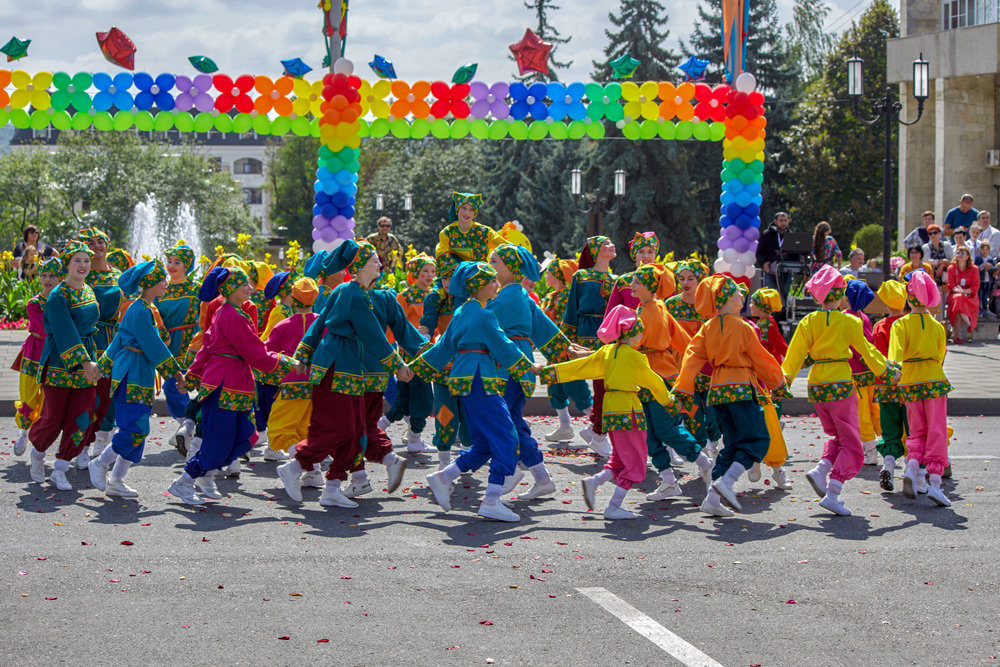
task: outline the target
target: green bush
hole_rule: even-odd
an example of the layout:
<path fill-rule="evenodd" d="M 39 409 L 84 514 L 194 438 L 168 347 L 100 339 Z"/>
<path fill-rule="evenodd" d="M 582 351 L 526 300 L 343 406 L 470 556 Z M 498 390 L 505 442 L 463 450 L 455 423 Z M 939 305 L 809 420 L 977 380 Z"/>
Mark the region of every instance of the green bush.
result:
<path fill-rule="evenodd" d="M 882 252 L 883 232 L 883 227 L 879 224 L 870 224 L 860 228 L 855 235 L 852 243 L 864 251 L 866 260 L 875 259 L 881 256 Z"/>
<path fill-rule="evenodd" d="M 0 272 L 0 321 L 16 321 L 26 317 L 26 305 L 29 299 L 40 290 L 37 280 L 25 281 L 18 280 L 16 274 L 13 270 Z"/>

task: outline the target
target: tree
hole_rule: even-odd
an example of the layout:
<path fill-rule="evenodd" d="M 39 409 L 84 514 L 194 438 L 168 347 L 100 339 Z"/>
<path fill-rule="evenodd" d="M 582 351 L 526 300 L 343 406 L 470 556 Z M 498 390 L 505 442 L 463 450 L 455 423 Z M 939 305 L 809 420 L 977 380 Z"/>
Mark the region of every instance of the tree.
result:
<path fill-rule="evenodd" d="M 312 226 L 317 152 L 320 144 L 318 138 L 290 136 L 269 151 L 267 172 L 268 180 L 265 186 L 271 195 L 271 218 L 276 232 L 289 239 L 297 240 L 303 247 L 308 248 L 312 245 Z"/>
<path fill-rule="evenodd" d="M 663 5 L 656 0 L 621 0 L 618 16 L 609 13 L 608 17 L 613 26 L 620 29 L 616 32 L 605 30 L 608 45 L 604 50 L 605 62 L 594 61 L 594 81 L 611 81 L 613 74 L 609 61 L 626 54 L 641 61 L 633 76 L 636 81 L 665 81 L 679 63 L 678 55 L 664 46 L 670 33 L 666 26 L 668 18 Z"/>
<path fill-rule="evenodd" d="M 792 21 L 785 26 L 791 60 L 796 63 L 803 76 L 797 88 L 801 91 L 813 80 L 822 73 L 823 64 L 833 45 L 833 36 L 824 30 L 824 25 L 830 10 L 829 6 L 822 0 L 795 0 Z"/>
<path fill-rule="evenodd" d="M 880 91 L 886 88 L 886 40 L 899 35 L 898 15 L 888 0 L 874 0 L 856 24 L 844 34 L 824 63 L 823 76 L 810 85 L 797 111 L 788 139 L 792 159 L 785 168 L 788 179 L 784 189 L 800 228 L 805 228 L 821 220 L 830 220 L 837 236 L 850 239 L 861 226 L 882 218 L 882 183 L 883 133 L 869 128 L 856 119 L 847 102 L 847 59 L 856 54 L 864 60 L 867 90 Z"/>
<path fill-rule="evenodd" d="M 523 76 L 518 75 L 514 78 L 522 80 L 541 80 L 545 78 L 551 81 L 558 81 L 558 70 L 572 67 L 572 61 L 563 62 L 556 60 L 556 53 L 560 44 L 567 44 L 571 39 L 561 37 L 560 32 L 549 23 L 548 12 L 560 9 L 552 0 L 524 0 L 524 7 L 534 12 L 535 16 L 535 23 L 533 30 L 540 38 L 553 44 L 549 57 L 549 76 L 545 77 L 538 73 L 533 72 Z M 508 54 L 508 59 L 514 61 L 513 54 Z"/>
<path fill-rule="evenodd" d="M 49 216 L 45 208 L 46 194 L 49 188 L 49 154 L 40 148 L 33 148 L 13 152 L 0 158 L 0 236 L 6 248 L 8 239 L 21 240 L 24 228 L 31 223 L 35 225 L 43 232 L 42 239 L 53 244 L 58 240 L 52 233 Z"/>

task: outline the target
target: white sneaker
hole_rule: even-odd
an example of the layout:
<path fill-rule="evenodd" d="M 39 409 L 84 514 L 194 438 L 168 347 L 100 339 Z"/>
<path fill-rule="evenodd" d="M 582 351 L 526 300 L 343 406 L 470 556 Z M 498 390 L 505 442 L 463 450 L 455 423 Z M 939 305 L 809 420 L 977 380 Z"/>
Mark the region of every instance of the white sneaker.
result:
<path fill-rule="evenodd" d="M 439 473 L 433 473 L 426 476 L 427 483 L 437 503 L 444 512 L 449 512 L 451 508 L 450 499 L 451 485 L 445 482 Z"/>
<path fill-rule="evenodd" d="M 606 520 L 625 520 L 638 518 L 638 516 L 632 512 L 619 507 L 613 507 L 609 506 L 603 513 L 603 518 Z"/>
<path fill-rule="evenodd" d="M 667 448 L 671 459 L 671 466 L 675 468 L 679 468 L 683 466 L 686 462 L 686 460 L 678 454 L 671 448 Z"/>
<path fill-rule="evenodd" d="M 927 478 L 926 474 L 922 471 L 920 471 L 917 476 L 916 483 L 916 494 L 928 494 L 930 487 Z"/>
<path fill-rule="evenodd" d="M 519 467 L 515 467 L 515 470 L 513 474 L 505 477 L 501 490 L 501 496 L 509 494 L 520 482 L 524 476 L 524 471 Z"/>
<path fill-rule="evenodd" d="M 594 437 L 594 433 L 591 426 L 589 424 L 586 428 L 579 432 L 579 435 L 588 445 Z"/>
<path fill-rule="evenodd" d="M 940 487 L 930 487 L 927 494 L 930 499 L 939 506 L 946 507 L 950 507 L 952 503 L 945 495 Z"/>
<path fill-rule="evenodd" d="M 423 441 L 421 433 L 411 432 L 406 448 L 408 453 L 427 453 L 436 452 L 437 449 L 427 444 Z"/>
<path fill-rule="evenodd" d="M 46 478 L 45 467 L 45 458 L 36 458 L 32 454 L 29 458 L 29 473 L 32 481 L 40 484 L 45 482 Z"/>
<path fill-rule="evenodd" d="M 285 451 L 273 449 L 269 446 L 264 449 L 263 458 L 264 461 L 287 461 L 290 457 Z"/>
<path fill-rule="evenodd" d="M 664 481 L 661 481 L 656 490 L 646 495 L 646 499 L 650 501 L 658 501 L 670 497 L 680 496 L 682 492 L 680 487 L 676 482 L 668 483 Z"/>
<path fill-rule="evenodd" d="M 709 440 L 706 444 L 704 451 L 708 457 L 714 460 L 716 457 L 720 448 L 720 441 L 716 440 Z"/>
<path fill-rule="evenodd" d="M 192 437 L 189 447 L 185 456 L 187 461 L 190 461 L 196 454 L 200 449 L 202 442 L 202 438 L 196 437 Z"/>
<path fill-rule="evenodd" d="M 600 456 L 605 458 L 610 457 L 612 450 L 612 446 L 606 434 L 598 435 L 595 434 L 589 443 L 590 448 Z"/>
<path fill-rule="evenodd" d="M 27 430 L 22 429 L 17 440 L 14 445 L 13 452 L 18 457 L 23 455 L 27 449 L 28 439 L 28 434 Z"/>
<path fill-rule="evenodd" d="M 183 456 L 187 456 L 188 446 L 190 439 L 190 435 L 187 431 L 184 424 L 181 424 L 169 439 L 168 444 L 172 446 Z"/>
<path fill-rule="evenodd" d="M 214 475 L 208 474 L 200 477 L 195 480 L 194 484 L 198 491 L 200 491 L 202 495 L 210 499 L 217 500 L 222 499 L 224 496 L 217 487 L 215 480 Z"/>
<path fill-rule="evenodd" d="M 778 468 L 773 470 L 772 479 L 776 488 L 783 490 L 788 490 L 792 488 L 791 484 L 782 468 Z"/>
<path fill-rule="evenodd" d="M 232 478 L 239 478 L 241 474 L 241 465 L 240 460 L 241 459 L 237 458 L 230 463 L 225 470 L 225 476 Z"/>
<path fill-rule="evenodd" d="M 820 506 L 840 516 L 849 516 L 852 514 L 850 509 L 847 508 L 841 500 L 832 498 L 827 494 L 819 503 Z"/>
<path fill-rule="evenodd" d="M 300 475 L 290 469 L 292 461 L 278 467 L 276 472 L 291 500 L 295 502 L 302 502 L 301 481 Z"/>
<path fill-rule="evenodd" d="M 758 482 L 761 478 L 761 464 L 758 462 L 753 464 L 751 468 L 747 474 L 749 481 L 754 483 Z"/>
<path fill-rule="evenodd" d="M 863 442 L 864 454 L 864 458 L 863 465 L 878 465 L 877 440 Z"/>
<path fill-rule="evenodd" d="M 595 499 L 596 491 L 599 485 L 593 477 L 586 477 L 581 482 L 581 487 L 584 499 L 588 509 L 590 510 L 594 510 L 595 504 Z"/>
<path fill-rule="evenodd" d="M 400 486 L 404 473 L 407 467 L 407 459 L 397 456 L 394 461 L 386 466 L 388 476 L 387 493 L 392 493 Z"/>
<path fill-rule="evenodd" d="M 720 505 L 710 503 L 707 499 L 700 506 L 700 511 L 711 516 L 722 517 L 732 517 L 734 512 Z"/>
<path fill-rule="evenodd" d="M 258 439 L 254 445 L 254 447 L 258 447 L 265 446 L 269 444 L 269 438 L 267 429 L 266 428 L 262 431 L 258 431 L 257 435 Z"/>
<path fill-rule="evenodd" d="M 369 481 L 366 481 L 362 483 L 352 482 L 343 493 L 344 497 L 349 498 L 354 498 L 372 492 L 372 488 Z"/>
<path fill-rule="evenodd" d="M 107 496 L 116 497 L 137 498 L 139 494 L 136 490 L 128 486 L 121 480 L 107 482 L 105 493 Z"/>
<path fill-rule="evenodd" d="M 742 510 L 742 506 L 737 497 L 733 487 L 726 483 L 722 477 L 712 483 L 712 488 L 718 493 L 736 510 Z"/>
<path fill-rule="evenodd" d="M 516 522 L 520 520 L 520 516 L 511 510 L 502 503 L 498 501 L 497 503 L 490 505 L 483 502 L 476 513 L 481 517 L 488 519 L 507 522 Z"/>
<path fill-rule="evenodd" d="M 807 481 L 809 482 L 817 496 L 825 497 L 827 492 L 827 486 L 825 478 L 822 475 L 816 468 L 806 473 Z"/>
<path fill-rule="evenodd" d="M 49 478 L 50 482 L 55 485 L 58 490 L 65 491 L 71 491 L 73 488 L 66 476 L 66 472 L 57 469 L 52 472 Z"/>
<path fill-rule="evenodd" d="M 314 470 L 306 472 L 301 476 L 301 487 L 318 488 L 325 488 L 326 482 L 325 473 L 318 467 L 314 467 Z"/>
<path fill-rule="evenodd" d="M 537 483 L 527 492 L 514 497 L 517 500 L 532 500 L 545 497 L 550 497 L 555 493 L 556 489 L 554 482 L 550 481 L 543 483 Z"/>
<path fill-rule="evenodd" d="M 102 492 L 106 491 L 108 471 L 108 467 L 101 464 L 99 459 L 94 459 L 88 464 L 90 480 L 93 487 Z"/>
<path fill-rule="evenodd" d="M 191 505 L 204 505 L 206 501 L 195 494 L 195 490 L 193 484 L 183 484 L 178 478 L 168 487 L 167 492 L 180 499 L 186 504 Z"/>
<path fill-rule="evenodd" d="M 916 491 L 917 475 L 914 475 L 908 467 L 904 472 L 902 479 L 903 483 L 903 490 L 902 490 L 904 497 L 911 499 L 917 498 Z"/>
<path fill-rule="evenodd" d="M 344 495 L 339 487 L 331 488 L 325 485 L 324 491 L 321 495 L 319 501 L 320 505 L 328 507 L 355 508 L 359 507 L 358 503 L 351 500 Z"/>
<path fill-rule="evenodd" d="M 568 427 L 560 427 L 550 433 L 546 434 L 545 438 L 548 442 L 559 443 L 573 440 L 575 434 L 572 428 Z"/>
<path fill-rule="evenodd" d="M 84 448 L 76 458 L 75 461 L 76 468 L 79 470 L 83 470 L 88 469 L 91 460 L 89 456 L 86 448 Z"/>
<path fill-rule="evenodd" d="M 113 436 L 113 431 L 98 431 L 92 444 L 91 458 L 97 458 L 104 450 L 111 441 Z"/>
<path fill-rule="evenodd" d="M 382 415 L 379 419 L 377 423 L 377 428 L 381 429 L 384 431 L 389 428 L 391 423 L 385 415 Z"/>

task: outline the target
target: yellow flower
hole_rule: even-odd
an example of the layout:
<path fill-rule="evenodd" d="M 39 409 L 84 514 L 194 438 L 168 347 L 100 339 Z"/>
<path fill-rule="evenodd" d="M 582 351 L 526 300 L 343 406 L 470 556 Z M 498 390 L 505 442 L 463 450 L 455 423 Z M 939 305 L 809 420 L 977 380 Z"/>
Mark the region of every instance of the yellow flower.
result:
<path fill-rule="evenodd" d="M 212 263 L 212 260 L 208 257 L 204 255 L 202 255 L 199 260 L 200 264 L 206 267 Z"/>
<path fill-rule="evenodd" d="M 151 258 L 148 254 L 142 253 L 141 256 L 144 261 L 149 261 L 152 259 Z"/>
<path fill-rule="evenodd" d="M 5 250 L 0 257 L 4 261 L 13 261 L 14 257 L 12 252 L 8 250 Z"/>
<path fill-rule="evenodd" d="M 675 255 L 674 251 L 670 251 L 664 255 L 663 262 L 664 263 L 669 262 L 673 262 L 675 257 Z"/>
<path fill-rule="evenodd" d="M 388 274 L 386 277 L 386 283 L 391 287 L 395 287 L 396 281 L 396 276 L 393 274 Z"/>
<path fill-rule="evenodd" d="M 214 249 L 217 258 L 221 256 L 225 253 L 225 248 L 221 245 L 217 245 Z"/>

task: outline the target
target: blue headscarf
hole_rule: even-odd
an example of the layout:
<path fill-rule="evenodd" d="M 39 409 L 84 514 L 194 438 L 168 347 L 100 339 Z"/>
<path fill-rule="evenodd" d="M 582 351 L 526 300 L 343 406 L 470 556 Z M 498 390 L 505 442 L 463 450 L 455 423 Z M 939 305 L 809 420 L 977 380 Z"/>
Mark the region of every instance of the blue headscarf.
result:
<path fill-rule="evenodd" d="M 291 275 L 291 271 L 285 271 L 274 274 L 268 281 L 263 291 L 265 299 L 269 301 L 275 298 L 279 293 L 279 292 Z"/>
<path fill-rule="evenodd" d="M 166 278 L 166 273 L 162 261 L 156 259 L 134 265 L 121 274 L 118 279 L 119 287 L 125 295 L 132 295 L 138 293 L 141 288 L 151 287 Z"/>
<path fill-rule="evenodd" d="M 479 262 L 466 262 L 461 263 L 455 271 L 450 280 L 448 291 L 454 298 L 456 307 L 468 300 L 477 291 L 496 277 L 496 271 L 487 264 Z"/>
<path fill-rule="evenodd" d="M 524 247 L 513 244 L 502 244 L 495 249 L 499 257 L 518 279 L 526 278 L 534 283 L 540 279 L 540 266 L 534 255 Z"/>
<path fill-rule="evenodd" d="M 229 268 L 218 266 L 208 272 L 198 292 L 198 297 L 200 301 L 207 302 L 214 300 L 219 294 L 219 286 L 229 278 L 231 271 Z"/>
<path fill-rule="evenodd" d="M 851 310 L 862 312 L 875 298 L 875 294 L 865 281 L 861 280 L 848 280 L 846 287 L 846 297 L 850 305 Z"/>
<path fill-rule="evenodd" d="M 303 270 L 305 277 L 311 278 L 314 280 L 318 279 L 323 269 L 324 261 L 329 252 L 324 250 L 315 253 L 306 260 Z"/>

